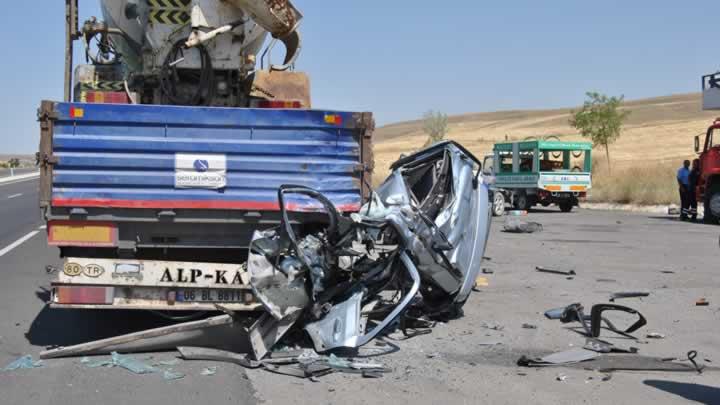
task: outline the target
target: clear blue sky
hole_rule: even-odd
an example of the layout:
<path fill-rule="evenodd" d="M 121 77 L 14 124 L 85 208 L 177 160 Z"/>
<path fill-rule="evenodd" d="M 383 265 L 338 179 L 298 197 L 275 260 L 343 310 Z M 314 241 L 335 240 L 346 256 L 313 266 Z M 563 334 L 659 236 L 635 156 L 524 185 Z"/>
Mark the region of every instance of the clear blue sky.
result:
<path fill-rule="evenodd" d="M 601 1 L 558 0 L 547 2 L 524 0 L 489 2 L 473 0 L 436 1 L 382 0 L 294 0 L 306 17 L 303 24 L 304 50 L 297 68 L 309 72 L 313 81 L 313 96 L 315 107 L 374 111 L 379 124 L 418 118 L 427 109 L 439 109 L 449 114 L 507 109 L 569 107 L 581 103 L 587 90 L 596 90 L 612 95 L 624 94 L 629 99 L 699 91 L 700 76 L 720 68 L 717 46 L 720 35 L 716 19 L 717 1 L 699 0 L 688 2 L 665 0 Z M 0 66 L 2 94 L 0 153 L 35 153 L 39 131 L 34 115 L 41 99 L 62 99 L 64 15 L 62 0 L 29 0 L 3 2 L 3 62 Z M 99 14 L 98 0 L 80 0 L 81 18 Z"/>

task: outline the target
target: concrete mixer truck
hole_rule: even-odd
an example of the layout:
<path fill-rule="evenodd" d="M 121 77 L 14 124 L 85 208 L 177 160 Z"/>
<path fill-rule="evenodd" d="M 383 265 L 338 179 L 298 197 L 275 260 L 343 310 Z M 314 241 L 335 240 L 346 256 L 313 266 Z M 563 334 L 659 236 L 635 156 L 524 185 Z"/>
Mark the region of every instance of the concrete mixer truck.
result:
<path fill-rule="evenodd" d="M 357 212 L 368 197 L 373 165 L 371 141 L 374 124 L 371 113 L 312 109 L 309 76 L 295 69 L 302 46 L 299 28 L 303 15 L 287 0 L 102 0 L 102 17 L 78 23 L 78 0 L 66 0 L 65 101 L 43 101 L 38 111 L 41 134 L 38 162 L 41 168 L 40 207 L 47 224 L 48 244 L 59 248 L 64 264 L 52 286 L 52 308 L 101 308 L 176 311 L 215 310 L 218 303 L 233 311 L 250 311 L 260 308 L 248 285 L 245 263 L 253 231 L 278 225 L 285 210 L 294 212 L 293 222 L 298 228 L 326 221 L 315 202 L 301 195 L 286 198 L 281 211 L 277 190 L 286 183 L 319 191 L 341 212 Z M 84 46 L 86 64 L 74 65 L 73 56 L 76 45 Z M 284 57 L 273 63 L 272 55 L 284 47 Z"/>

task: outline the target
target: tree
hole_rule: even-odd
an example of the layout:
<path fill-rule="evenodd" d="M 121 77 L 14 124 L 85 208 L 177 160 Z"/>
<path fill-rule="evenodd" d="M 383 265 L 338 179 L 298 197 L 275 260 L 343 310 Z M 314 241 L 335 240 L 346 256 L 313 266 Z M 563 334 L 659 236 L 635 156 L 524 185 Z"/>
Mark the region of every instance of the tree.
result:
<path fill-rule="evenodd" d="M 586 92 L 587 99 L 581 110 L 571 112 L 572 116 L 570 120 L 570 125 L 579 130 L 582 136 L 590 138 L 595 146 L 602 146 L 605 148 L 608 166 L 608 170 L 610 173 L 610 160 L 609 145 L 613 143 L 620 137 L 623 123 L 631 113 L 628 111 L 621 111 L 620 108 L 624 100 L 624 96 L 616 97 L 611 97 L 595 92 Z"/>
<path fill-rule="evenodd" d="M 8 161 L 8 166 L 11 168 L 18 168 L 20 165 L 20 160 L 17 158 L 13 158 Z"/>
<path fill-rule="evenodd" d="M 423 131 L 428 135 L 428 139 L 425 144 L 426 147 L 443 140 L 448 131 L 448 116 L 445 114 L 438 111 L 430 110 L 423 115 Z"/>

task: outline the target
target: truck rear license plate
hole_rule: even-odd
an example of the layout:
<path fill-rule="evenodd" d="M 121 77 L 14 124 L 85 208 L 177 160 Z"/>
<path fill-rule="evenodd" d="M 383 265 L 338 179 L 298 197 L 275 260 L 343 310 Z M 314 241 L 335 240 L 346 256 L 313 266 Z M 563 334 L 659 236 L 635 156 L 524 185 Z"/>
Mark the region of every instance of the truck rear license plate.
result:
<path fill-rule="evenodd" d="M 217 289 L 188 289 L 186 290 L 179 290 L 176 294 L 176 301 L 181 302 L 229 303 L 248 303 L 254 300 L 252 292 L 245 290 Z"/>

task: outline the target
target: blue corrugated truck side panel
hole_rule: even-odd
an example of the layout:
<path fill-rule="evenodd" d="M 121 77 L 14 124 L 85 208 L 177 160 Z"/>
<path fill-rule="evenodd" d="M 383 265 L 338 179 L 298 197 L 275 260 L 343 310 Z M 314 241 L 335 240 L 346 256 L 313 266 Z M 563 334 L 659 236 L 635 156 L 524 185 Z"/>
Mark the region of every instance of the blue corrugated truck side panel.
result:
<path fill-rule="evenodd" d="M 67 207 L 179 208 L 220 209 L 277 209 L 277 188 L 284 184 L 307 186 L 323 192 L 341 210 L 357 210 L 362 202 L 361 174 L 363 165 L 361 153 L 363 130 L 352 112 L 158 106 L 57 103 L 58 118 L 54 121 L 53 153 L 57 160 L 53 172 L 52 206 Z M 227 168 L 227 185 L 219 190 L 175 188 L 176 154 L 211 154 L 224 156 Z M 311 203 L 302 197 L 290 201 L 293 209 L 312 209 Z"/>

